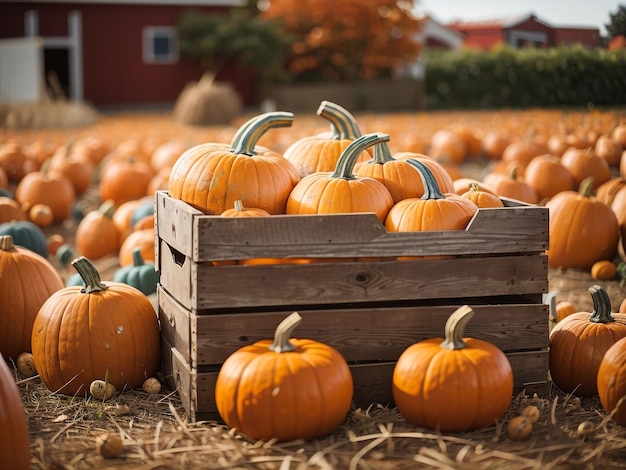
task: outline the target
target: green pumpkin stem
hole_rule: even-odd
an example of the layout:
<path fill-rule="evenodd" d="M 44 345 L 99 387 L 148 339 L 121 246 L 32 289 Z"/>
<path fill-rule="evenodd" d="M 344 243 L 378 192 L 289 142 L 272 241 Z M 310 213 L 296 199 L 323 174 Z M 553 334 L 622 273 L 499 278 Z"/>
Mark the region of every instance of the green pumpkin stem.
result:
<path fill-rule="evenodd" d="M 270 112 L 262 114 L 251 119 L 245 123 L 238 129 L 233 138 L 231 145 L 231 152 L 238 155 L 240 154 L 253 156 L 257 154 L 255 147 L 258 141 L 269 128 L 290 127 L 293 122 L 294 113 L 286 112 Z"/>
<path fill-rule="evenodd" d="M 322 101 L 316 113 L 330 122 L 332 135 L 331 139 L 336 140 L 348 139 L 349 140 L 355 140 L 361 136 L 361 132 L 355 118 L 344 108 L 334 103 L 327 101 Z"/>
<path fill-rule="evenodd" d="M 141 253 L 141 249 L 139 247 L 135 247 L 133 251 L 133 266 L 142 266 L 145 264 Z"/>
<path fill-rule="evenodd" d="M 474 182 L 471 182 L 469 185 L 469 190 L 473 192 L 478 192 L 480 191 L 480 187 L 478 183 Z"/>
<path fill-rule="evenodd" d="M 437 182 L 434 176 L 428 167 L 420 161 L 415 159 L 407 159 L 407 162 L 418 171 L 421 177 L 424 189 L 424 193 L 421 198 L 422 200 L 439 199 L 445 199 L 445 195 L 441 191 Z"/>
<path fill-rule="evenodd" d="M 3 235 L 1 236 L 0 237 L 0 250 L 5 251 L 12 251 L 14 248 L 12 235 Z"/>
<path fill-rule="evenodd" d="M 579 186 L 579 188 L 578 192 L 581 196 L 589 198 L 593 195 L 594 177 L 593 176 L 589 176 L 582 180 Z"/>
<path fill-rule="evenodd" d="M 440 345 L 441 348 L 454 350 L 466 348 L 468 346 L 463 339 L 466 325 L 474 315 L 474 310 L 467 305 L 465 305 L 460 307 L 451 314 L 447 321 L 444 329 L 445 335 L 445 340 Z"/>
<path fill-rule="evenodd" d="M 611 314 L 611 303 L 607 292 L 602 287 L 595 285 L 588 289 L 591 295 L 594 307 L 589 320 L 594 323 L 602 323 L 606 324 L 615 321 Z"/>
<path fill-rule="evenodd" d="M 374 157 L 367 163 L 375 164 L 379 164 L 383 165 L 389 162 L 395 161 L 394 157 L 393 157 L 388 145 L 384 141 L 374 146 Z"/>
<path fill-rule="evenodd" d="M 112 218 L 116 210 L 116 205 L 114 200 L 109 199 L 105 201 L 99 206 L 98 211 L 103 215 L 108 218 Z"/>
<path fill-rule="evenodd" d="M 381 133 L 373 133 L 364 135 L 351 142 L 343 151 L 338 160 L 334 171 L 331 176 L 333 178 L 342 178 L 348 180 L 356 179 L 353 173 L 354 165 L 363 151 L 372 146 L 389 140 L 389 135 Z"/>
<path fill-rule="evenodd" d="M 297 348 L 290 342 L 290 338 L 293 331 L 301 322 L 302 318 L 298 312 L 293 312 L 278 325 L 275 331 L 274 341 L 273 342 L 269 349 L 278 353 L 293 351 Z"/>
<path fill-rule="evenodd" d="M 84 282 L 84 286 L 81 290 L 82 293 L 91 293 L 106 290 L 107 286 L 102 283 L 99 272 L 89 259 L 83 256 L 81 256 L 73 260 L 71 264 L 77 271 Z"/>

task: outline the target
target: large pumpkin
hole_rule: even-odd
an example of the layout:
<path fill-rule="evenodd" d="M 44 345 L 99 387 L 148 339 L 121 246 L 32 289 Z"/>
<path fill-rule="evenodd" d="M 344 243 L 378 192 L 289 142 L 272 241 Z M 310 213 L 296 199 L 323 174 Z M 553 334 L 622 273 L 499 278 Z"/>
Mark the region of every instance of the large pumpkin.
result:
<path fill-rule="evenodd" d="M 445 338 L 432 338 L 411 345 L 400 356 L 393 371 L 392 386 L 394 400 L 398 409 L 407 420 L 416 425 L 443 432 L 458 432 L 469 431 L 494 424 L 505 412 L 512 400 L 513 384 L 513 373 L 510 363 L 502 351 L 489 342 L 472 338 L 463 338 L 465 327 L 475 313 L 468 305 L 456 310 L 449 318 L 445 326 Z"/>
<path fill-rule="evenodd" d="M 64 283 L 56 270 L 45 258 L 26 248 L 13 245 L 13 238 L 9 235 L 1 235 L 0 240 L 0 351 L 5 358 L 16 360 L 20 353 L 31 351 L 31 338 L 33 325 L 38 311 L 45 301 L 54 293 L 64 287 Z"/>
<path fill-rule="evenodd" d="M 171 197 L 182 200 L 207 214 L 219 215 L 225 210 L 234 206 L 235 200 L 241 200 L 244 206 L 261 208 L 272 214 L 284 213 L 287 199 L 291 191 L 300 178 L 294 166 L 279 153 L 263 148 L 255 147 L 256 143 L 266 130 L 271 128 L 292 126 L 293 114 L 284 112 L 273 112 L 260 115 L 243 124 L 234 137 L 231 145 L 211 143 L 194 146 L 183 153 L 175 163 L 170 174 L 168 190 Z"/>
<path fill-rule="evenodd" d="M 353 393 L 353 382 L 349 367 L 340 353 L 328 345 L 309 339 L 290 339 L 291 334 L 301 321 L 300 314 L 294 313 L 286 318 L 276 329 L 274 340 L 262 340 L 239 349 L 228 357 L 219 371 L 215 388 L 215 398 L 218 412 L 226 424 L 255 439 L 288 441 L 298 439 L 310 440 L 323 436 L 336 428 L 344 419 L 351 405 Z"/>
<path fill-rule="evenodd" d="M 619 425 L 626 426 L 626 338 L 622 338 L 616 342 L 607 350 L 602 359 L 597 374 L 597 385 L 599 397 L 602 404 L 607 413 L 612 414 L 612 419 Z"/>
<path fill-rule="evenodd" d="M 329 172 L 334 170 L 341 154 L 350 143 L 361 136 L 361 132 L 355 118 L 344 108 L 334 103 L 327 101 L 323 101 L 317 111 L 318 115 L 331 123 L 331 133 L 323 133 L 302 138 L 290 145 L 284 152 L 284 157 L 292 163 L 302 177 L 317 172 Z M 359 161 L 364 161 L 370 158 L 370 154 L 365 150 L 358 158 Z"/>
<path fill-rule="evenodd" d="M 366 212 L 373 212 L 383 222 L 393 203 L 392 196 L 384 184 L 375 179 L 367 177 L 358 177 L 353 174 L 353 169 L 356 161 L 364 150 L 381 142 L 390 140 L 388 134 L 375 133 L 362 136 L 351 142 L 341 155 L 334 172 L 320 172 L 307 175 L 295 186 L 288 199 L 286 210 L 287 214 L 320 214 Z"/>
<path fill-rule="evenodd" d="M 619 224 L 616 216 L 609 206 L 594 197 L 592 192 L 593 180 L 588 178 L 581 185 L 578 193 L 573 191 L 564 191 L 554 196 L 546 203 L 545 207 L 549 208 L 550 216 L 549 225 L 550 247 L 547 252 L 549 265 L 553 267 L 588 269 L 597 261 L 613 259 L 617 251 L 620 235 Z"/>
<path fill-rule="evenodd" d="M 2 456 L 2 468 L 14 470 L 30 470 L 30 449 L 29 434 L 24 407 L 19 391 L 4 359 L 0 353 L 0 456 Z"/>
<path fill-rule="evenodd" d="M 614 343 L 626 336 L 626 324 L 616 321 L 611 314 L 611 305 L 607 292 L 599 286 L 593 286 L 588 290 L 591 294 L 594 307 L 592 312 L 578 312 L 567 316 L 557 323 L 550 334 L 549 367 L 553 383 L 561 390 L 566 393 L 571 393 L 583 397 L 591 397 L 598 393 L 596 379 L 603 356 Z"/>
<path fill-rule="evenodd" d="M 158 370 L 160 363 L 160 337 L 158 321 L 151 303 L 145 295 L 133 287 L 122 283 L 112 282 L 103 283 L 97 270 L 87 258 L 81 257 L 72 262 L 83 280 L 84 285 L 65 287 L 54 294 L 43 304 L 36 317 L 32 335 L 32 348 L 35 365 L 41 379 L 50 390 L 67 395 L 83 395 L 88 392 L 90 383 L 97 379 L 106 379 L 120 391 L 126 387 L 137 388 Z"/>

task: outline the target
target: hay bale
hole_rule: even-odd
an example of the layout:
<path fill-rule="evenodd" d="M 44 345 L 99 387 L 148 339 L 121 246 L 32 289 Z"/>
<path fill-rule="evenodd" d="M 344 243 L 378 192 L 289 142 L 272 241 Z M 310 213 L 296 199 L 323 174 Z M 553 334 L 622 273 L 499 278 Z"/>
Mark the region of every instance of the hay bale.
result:
<path fill-rule="evenodd" d="M 173 112 L 174 118 L 177 122 L 193 125 L 221 125 L 230 124 L 232 120 L 241 114 L 243 107 L 241 98 L 230 83 L 224 82 L 215 82 L 213 75 L 205 74 L 200 81 L 188 83 L 180 94 L 176 101 Z"/>

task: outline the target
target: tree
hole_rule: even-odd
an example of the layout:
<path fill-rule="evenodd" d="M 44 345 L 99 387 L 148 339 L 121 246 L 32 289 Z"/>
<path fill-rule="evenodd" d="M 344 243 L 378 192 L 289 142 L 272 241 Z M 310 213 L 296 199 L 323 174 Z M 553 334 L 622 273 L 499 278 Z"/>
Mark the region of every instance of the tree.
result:
<path fill-rule="evenodd" d="M 382 0 L 270 0 L 262 14 L 265 19 L 281 19 L 286 33 L 295 38 L 288 55 L 286 65 L 293 81 L 312 81 L 323 80 L 338 81 L 365 80 L 391 76 L 397 68 L 418 58 L 420 45 L 416 38 L 422 24 L 409 13 L 414 1 Z"/>
<path fill-rule="evenodd" d="M 291 37 L 284 34 L 280 21 L 261 17 L 256 7 L 256 1 L 251 0 L 247 6 L 235 7 L 225 12 L 212 12 L 208 13 L 195 9 L 189 9 L 182 14 L 177 24 L 180 52 L 183 57 L 199 60 L 205 70 L 215 75 L 224 64 L 228 62 L 242 66 L 250 66 L 265 76 L 274 74 L 282 65 L 288 49 L 292 42 Z"/>
<path fill-rule="evenodd" d="M 609 40 L 613 39 L 621 35 L 626 37 L 626 5 L 619 5 L 618 10 L 614 13 L 609 14 L 610 21 L 605 25 L 608 35 Z"/>

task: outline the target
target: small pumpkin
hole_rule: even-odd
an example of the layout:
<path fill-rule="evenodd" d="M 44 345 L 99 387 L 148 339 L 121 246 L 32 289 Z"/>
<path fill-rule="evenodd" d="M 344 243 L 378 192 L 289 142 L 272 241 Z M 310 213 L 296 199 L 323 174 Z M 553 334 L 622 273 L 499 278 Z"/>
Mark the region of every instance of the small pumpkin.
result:
<path fill-rule="evenodd" d="M 600 400 L 602 405 L 608 414 L 611 414 L 614 422 L 622 426 L 626 426 L 626 384 L 626 338 L 622 338 L 614 343 L 606 352 L 601 360 L 597 375 L 597 387 Z"/>
<path fill-rule="evenodd" d="M 556 304 L 555 308 L 556 310 L 556 321 L 558 322 L 562 320 L 568 316 L 579 311 L 571 302 L 567 301 L 561 301 Z"/>
<path fill-rule="evenodd" d="M 51 295 L 42 305 L 35 320 L 32 333 L 32 349 L 36 367 L 42 381 L 50 390 L 67 395 L 85 394 L 94 380 L 106 378 L 117 390 L 140 387 L 145 379 L 154 375 L 160 364 L 160 335 L 158 321 L 151 303 L 146 296 L 134 287 L 118 282 L 101 282 L 98 270 L 86 257 L 80 257 L 71 262 L 81 276 L 85 285 L 65 287 Z"/>
<path fill-rule="evenodd" d="M 54 293 L 64 287 L 64 283 L 57 271 L 47 259 L 28 249 L 13 244 L 13 238 L 9 235 L 0 235 L 0 353 L 6 357 L 15 360 L 23 352 L 31 352 L 31 334 L 36 315 L 44 302 Z"/>
<path fill-rule="evenodd" d="M 295 167 L 288 160 L 278 153 L 264 148 L 254 147 L 267 129 L 292 126 L 293 113 L 273 112 L 260 115 L 243 124 L 235 134 L 231 145 L 212 143 L 199 145 L 185 151 L 176 162 L 171 171 L 168 186 L 169 195 L 173 198 L 181 200 L 206 213 L 216 215 L 233 206 L 235 200 L 241 200 L 245 206 L 262 208 L 271 214 L 280 214 L 285 212 L 285 206 L 290 193 L 300 177 Z"/>
<path fill-rule="evenodd" d="M 345 360 L 337 350 L 323 343 L 308 339 L 290 339 L 292 332 L 303 320 L 298 313 L 294 312 L 279 324 L 275 332 L 274 340 L 262 340 L 239 349 L 229 356 L 220 369 L 215 386 L 215 399 L 218 412 L 227 425 L 255 439 L 287 441 L 298 439 L 310 440 L 324 436 L 335 429 L 344 419 L 352 403 L 353 387 L 351 372 Z"/>
<path fill-rule="evenodd" d="M 529 163 L 525 170 L 524 177 L 525 181 L 533 188 L 537 195 L 539 201 L 550 198 L 563 191 L 571 191 L 575 189 L 575 184 L 574 179 L 568 169 L 562 165 L 560 158 L 554 155 L 549 154 L 545 154 L 534 157 Z"/>
<path fill-rule="evenodd" d="M 465 432 L 492 425 L 502 416 L 511 403 L 513 390 L 513 371 L 507 358 L 501 350 L 489 342 L 472 338 L 464 338 L 465 328 L 475 311 L 467 305 L 458 308 L 449 317 L 445 326 L 445 338 L 432 338 L 411 345 L 401 354 L 394 368 L 392 380 L 393 397 L 397 408 L 408 421 L 416 425 L 443 432 Z"/>
<path fill-rule="evenodd" d="M 591 397 L 598 393 L 596 380 L 601 360 L 608 349 L 617 341 L 626 336 L 626 324 L 615 321 L 611 313 L 611 304 L 607 292 L 598 285 L 589 288 L 594 307 L 592 312 L 577 312 L 566 317 L 557 323 L 550 333 L 549 368 L 553 382 L 562 392 L 574 394 L 581 397 Z"/>
<path fill-rule="evenodd" d="M 0 196 L 0 224 L 16 220 L 26 220 L 27 216 L 18 202 L 13 199 L 9 197 L 4 196 Z"/>
<path fill-rule="evenodd" d="M 27 470 L 31 468 L 30 462 L 31 458 L 29 434 L 24 406 L 19 390 L 4 359 L 0 353 L 0 452 L 3 468 L 14 470 Z"/>
<path fill-rule="evenodd" d="M 595 154 L 592 148 L 583 149 L 569 148 L 561 157 L 561 164 L 566 167 L 574 179 L 576 187 L 580 186 L 585 179 L 589 177 L 593 177 L 593 190 L 602 184 L 611 179 L 611 173 L 609 164 L 605 159 Z"/>
<path fill-rule="evenodd" d="M 483 184 L 489 188 L 493 192 L 499 196 L 511 198 L 531 204 L 535 204 L 539 202 L 538 196 L 533 187 L 524 180 L 523 178 L 519 177 L 519 167 L 514 165 L 510 165 L 506 173 L 496 172 L 490 172 L 483 177 Z"/>
<path fill-rule="evenodd" d="M 476 204 L 477 208 L 495 208 L 504 207 L 502 200 L 496 195 L 489 191 L 482 191 L 478 183 L 471 183 L 469 186 L 469 190 L 463 193 L 461 196 L 467 198 Z"/>
<path fill-rule="evenodd" d="M 98 186 L 99 193 L 101 201 L 112 200 L 118 205 L 130 200 L 142 198 L 147 192 L 147 188 L 154 174 L 149 164 L 134 157 L 130 156 L 121 159 L 112 161 L 103 166 L 100 175 Z"/>
<path fill-rule="evenodd" d="M 591 268 L 591 277 L 596 280 L 610 280 L 614 279 L 617 273 L 617 268 L 615 264 L 611 261 L 607 260 L 602 260 L 595 262 Z"/>
<path fill-rule="evenodd" d="M 155 237 L 154 227 L 150 227 L 137 230 L 130 233 L 121 244 L 118 255 L 120 267 L 131 266 L 133 263 L 135 249 L 139 248 L 141 253 L 142 258 L 146 261 L 155 261 L 155 245 L 154 241 Z"/>
<path fill-rule="evenodd" d="M 147 296 L 155 292 L 160 279 L 160 273 L 155 270 L 154 263 L 146 263 L 142 257 L 140 248 L 136 247 L 133 251 L 133 265 L 121 267 L 115 271 L 112 280 L 114 282 L 118 282 L 127 284 L 136 288 Z"/>
<path fill-rule="evenodd" d="M 101 204 L 99 208 L 91 211 L 79 222 L 75 235 L 76 248 L 81 255 L 91 259 L 97 259 L 117 253 L 120 247 L 120 234 L 113 220 L 113 216 L 116 209 L 114 200 L 107 200 Z"/>
<path fill-rule="evenodd" d="M 389 191 L 384 184 L 374 178 L 354 176 L 353 169 L 356 161 L 364 150 L 381 142 L 389 141 L 389 135 L 380 133 L 374 133 L 362 136 L 350 143 L 343 152 L 337 162 L 337 166 L 334 172 L 321 172 L 309 174 L 300 180 L 288 197 L 286 209 L 286 214 L 318 214 L 372 212 L 383 222 L 393 203 L 393 199 Z"/>

